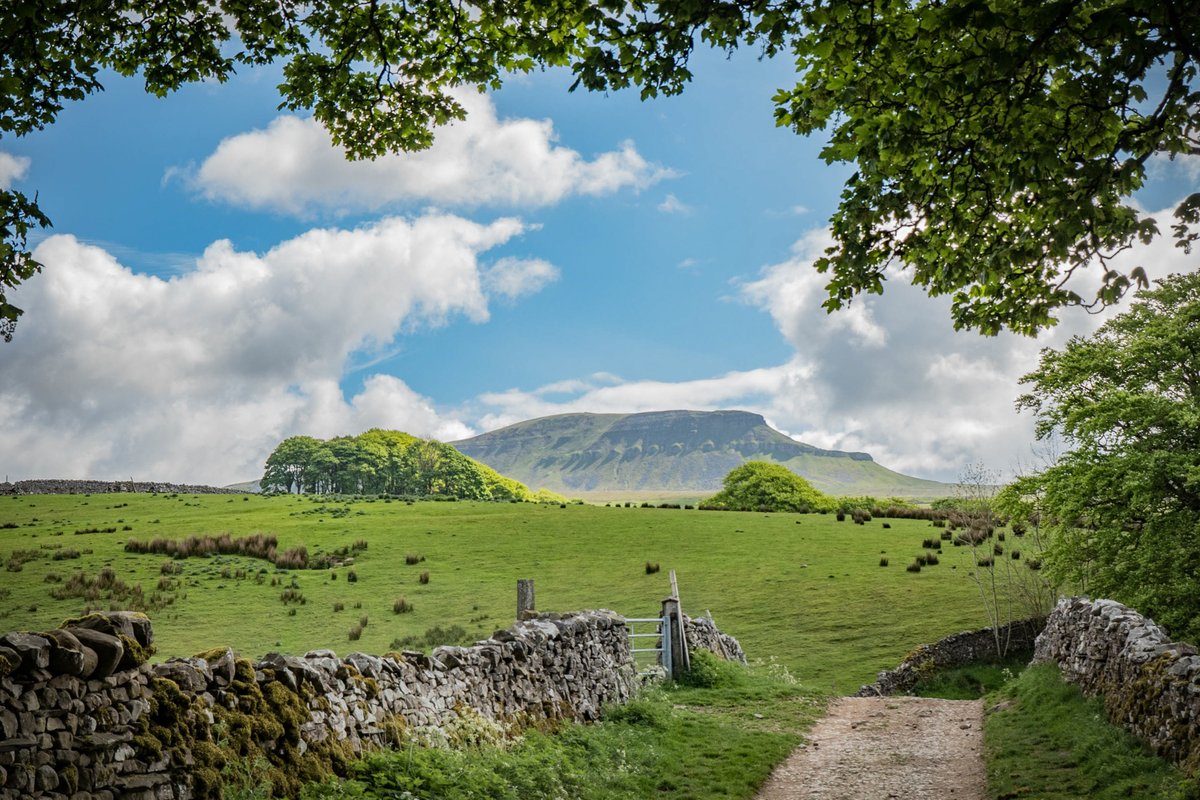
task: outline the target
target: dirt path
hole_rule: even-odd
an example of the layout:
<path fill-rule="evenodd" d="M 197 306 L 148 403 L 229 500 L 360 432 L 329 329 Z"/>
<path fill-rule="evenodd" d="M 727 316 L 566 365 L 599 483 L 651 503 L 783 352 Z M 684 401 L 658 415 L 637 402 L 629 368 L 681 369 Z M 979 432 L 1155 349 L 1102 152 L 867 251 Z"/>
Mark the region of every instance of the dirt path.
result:
<path fill-rule="evenodd" d="M 925 800 L 929 798 L 983 800 L 985 793 L 985 773 L 982 754 L 982 701 L 952 701 L 912 697 L 844 698 L 833 700 L 826 717 L 817 722 L 802 745 L 778 767 L 759 794 L 757 800 Z"/>

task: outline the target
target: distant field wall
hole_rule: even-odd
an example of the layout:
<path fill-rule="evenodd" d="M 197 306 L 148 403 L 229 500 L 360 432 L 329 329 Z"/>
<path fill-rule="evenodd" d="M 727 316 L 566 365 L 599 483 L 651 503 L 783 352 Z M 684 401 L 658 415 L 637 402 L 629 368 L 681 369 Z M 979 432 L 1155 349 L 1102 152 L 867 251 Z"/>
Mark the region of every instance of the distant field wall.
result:
<path fill-rule="evenodd" d="M 0 797 L 57 800 L 185 800 L 220 797 L 222 785 L 254 765 L 254 780 L 269 780 L 277 791 L 294 797 L 303 782 L 346 773 L 350 761 L 367 751 L 422 737 L 454 736 L 484 739 L 502 730 L 500 723 L 536 725 L 558 720 L 596 720 L 603 705 L 626 702 L 638 683 L 625 618 L 608 611 L 587 611 L 569 615 L 541 614 L 469 647 L 439 647 L 430 655 L 408 652 L 380 657 L 355 653 L 342 658 L 325 649 L 297 657 L 271 653 L 255 664 L 225 648 L 155 665 L 148 664 L 153 632 L 146 616 L 127 612 L 96 613 L 44 634 L 10 633 L 0 639 Z M 725 658 L 743 659 L 740 646 L 706 620 L 687 621 L 688 645 L 710 649 Z"/>
<path fill-rule="evenodd" d="M 1193 776 L 1200 772 L 1200 656 L 1193 645 L 1172 641 L 1156 623 L 1116 601 L 1071 598 L 1060 601 L 1037 639 L 1034 662 L 1056 663 L 1065 679 L 1078 685 L 1085 695 L 1102 697 L 1108 718 L 1146 740 L 1156 753 L 1180 765 Z"/>
<path fill-rule="evenodd" d="M 0 496 L 15 495 L 54 495 L 124 493 L 147 493 L 222 494 L 245 494 L 244 490 L 197 485 L 157 482 L 125 481 L 72 480 L 60 479 L 58 480 L 28 480 L 0 483 Z"/>

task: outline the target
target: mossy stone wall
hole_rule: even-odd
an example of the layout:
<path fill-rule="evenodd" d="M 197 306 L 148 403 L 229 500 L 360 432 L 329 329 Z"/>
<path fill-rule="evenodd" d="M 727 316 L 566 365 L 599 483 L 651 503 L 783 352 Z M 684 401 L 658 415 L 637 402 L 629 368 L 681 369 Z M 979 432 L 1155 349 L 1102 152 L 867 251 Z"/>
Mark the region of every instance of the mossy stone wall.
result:
<path fill-rule="evenodd" d="M 1141 737 L 1160 755 L 1176 763 L 1193 776 L 1200 772 L 1200 656 L 1192 644 L 1172 641 L 1165 631 L 1150 619 L 1115 601 L 1070 598 L 1059 601 L 1037 641 L 1034 658 L 1035 663 L 1056 663 L 1065 679 L 1079 686 L 1085 695 L 1102 697 L 1109 719 Z"/>
<path fill-rule="evenodd" d="M 431 653 L 350 654 L 341 659 L 330 650 L 316 650 L 299 657 L 272 653 L 254 663 L 225 648 L 153 665 L 145 663 L 153 652 L 151 623 L 144 615 L 117 611 L 70 621 L 64 629 L 40 634 L 14 633 L 0 637 L 0 800 L 188 800 L 219 797 L 223 785 L 252 773 L 255 781 L 270 783 L 276 796 L 295 796 L 303 782 L 346 773 L 350 762 L 367 750 L 401 742 L 409 728 L 439 728 L 467 713 L 518 724 L 596 720 L 603 705 L 625 702 L 636 691 L 637 680 L 625 618 L 606 610 L 565 615 L 545 614 L 518 623 L 471 647 L 438 647 Z M 708 624 L 705 638 L 738 655 L 741 646 Z"/>

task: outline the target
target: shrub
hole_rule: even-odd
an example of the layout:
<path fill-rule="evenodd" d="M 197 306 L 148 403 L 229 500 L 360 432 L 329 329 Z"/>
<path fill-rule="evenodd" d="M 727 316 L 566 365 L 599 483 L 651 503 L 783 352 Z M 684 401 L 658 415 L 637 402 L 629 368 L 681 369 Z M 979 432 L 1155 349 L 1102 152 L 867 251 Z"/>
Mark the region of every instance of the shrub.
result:
<path fill-rule="evenodd" d="M 953 535 L 951 531 L 946 530 L 941 532 L 940 537 L 940 541 L 947 541 L 952 539 Z"/>
<path fill-rule="evenodd" d="M 654 574 L 660 572 L 660 564 L 656 562 L 645 561 L 645 575 Z"/>
<path fill-rule="evenodd" d="M 889 566 L 889 561 L 887 557 L 882 557 L 879 561 L 879 567 L 885 567 Z"/>
<path fill-rule="evenodd" d="M 423 585 L 428 584 L 430 580 L 430 573 L 427 571 L 422 571 L 419 576 L 419 583 Z"/>
<path fill-rule="evenodd" d="M 993 558 L 989 556 L 989 557 L 980 558 L 977 562 L 977 566 L 981 568 L 985 568 L 992 567 L 994 562 Z"/>
<path fill-rule="evenodd" d="M 413 605 L 403 596 L 399 596 L 394 602 L 392 608 L 394 613 L 397 614 L 411 613 L 414 609 Z"/>
<path fill-rule="evenodd" d="M 1018 550 L 1011 550 L 1011 558 L 1014 560 L 1019 560 L 1021 557 L 1021 552 Z"/>
<path fill-rule="evenodd" d="M 890 523 L 885 522 L 883 523 L 882 524 L 882 528 L 886 529 L 890 529 L 891 527 Z"/>
<path fill-rule="evenodd" d="M 1003 546 L 999 544 L 995 544 L 993 548 L 993 554 L 997 556 L 1001 555 L 1005 552 Z"/>
<path fill-rule="evenodd" d="M 356 583 L 358 579 L 357 575 L 355 570 L 348 570 L 346 577 L 347 583 Z"/>
<path fill-rule="evenodd" d="M 839 511 L 836 514 L 836 520 L 839 522 L 844 522 L 846 518 L 845 512 Z"/>

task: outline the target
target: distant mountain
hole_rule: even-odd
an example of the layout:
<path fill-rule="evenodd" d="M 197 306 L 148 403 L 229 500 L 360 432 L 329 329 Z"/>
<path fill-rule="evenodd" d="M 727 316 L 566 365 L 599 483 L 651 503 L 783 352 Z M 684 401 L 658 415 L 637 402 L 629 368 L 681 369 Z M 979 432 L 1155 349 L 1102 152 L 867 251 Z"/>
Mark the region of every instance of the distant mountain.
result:
<path fill-rule="evenodd" d="M 810 481 L 817 489 L 830 494 L 917 497 L 943 497 L 953 492 L 953 485 L 903 475 L 881 466 L 868 454 L 821 449 L 795 440 L 768 426 L 761 415 L 742 411 L 669 411 L 628 414 L 565 414 L 526 421 L 451 444 L 466 455 L 532 487 L 543 487 L 573 496 L 631 492 L 643 496 L 692 494 L 699 497 L 718 491 L 728 471 L 751 459 L 781 463 Z"/>

